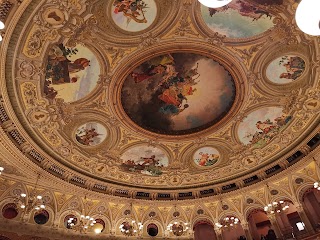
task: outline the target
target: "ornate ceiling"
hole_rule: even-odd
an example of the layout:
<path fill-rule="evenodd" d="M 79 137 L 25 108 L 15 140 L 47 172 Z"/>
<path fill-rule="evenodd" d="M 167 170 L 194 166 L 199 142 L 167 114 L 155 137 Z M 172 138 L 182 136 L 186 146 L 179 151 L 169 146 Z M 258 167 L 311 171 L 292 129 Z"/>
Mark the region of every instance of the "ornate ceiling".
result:
<path fill-rule="evenodd" d="M 246 0 L 234 1 L 226 7 L 215 10 L 206 8 L 194 0 L 151 0 L 137 1 L 128 5 L 122 1 L 88 0 L 24 0 L 11 17 L 1 47 L 1 116 L 3 145 L 16 146 L 9 151 L 14 156 L 22 156 L 18 163 L 37 172 L 38 167 L 71 184 L 106 194 L 132 198 L 165 200 L 180 199 L 191 199 L 219 194 L 247 186 L 269 177 L 284 170 L 298 158 L 309 154 L 313 147 L 310 142 L 319 132 L 320 95 L 319 72 L 319 38 L 304 35 L 294 23 L 294 15 L 297 5 L 296 1 Z"/>

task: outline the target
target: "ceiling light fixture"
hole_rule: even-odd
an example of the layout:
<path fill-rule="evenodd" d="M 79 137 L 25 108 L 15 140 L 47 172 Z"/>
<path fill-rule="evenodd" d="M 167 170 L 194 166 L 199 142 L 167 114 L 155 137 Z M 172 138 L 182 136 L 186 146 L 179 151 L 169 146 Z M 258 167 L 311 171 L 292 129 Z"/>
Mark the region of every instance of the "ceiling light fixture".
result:
<path fill-rule="evenodd" d="M 89 228 L 94 226 L 96 222 L 93 218 L 88 215 L 86 216 L 81 214 L 79 224 L 76 224 L 76 219 L 72 217 L 69 218 L 67 222 L 68 229 L 72 229 L 73 230 L 78 231 L 81 233 L 86 233 Z"/>
<path fill-rule="evenodd" d="M 173 216 L 175 217 L 175 221 L 174 219 L 173 223 L 168 224 L 167 229 L 167 235 L 171 233 L 172 233 L 177 237 L 182 235 L 190 229 L 190 224 L 187 222 L 183 222 L 177 219 L 180 214 L 180 213 L 176 211 L 176 204 L 174 207 L 175 209 L 175 213 L 174 211 Z"/>
<path fill-rule="evenodd" d="M 84 207 L 81 217 L 80 215 L 80 220 L 78 224 L 76 223 L 78 222 L 76 218 L 74 217 L 70 217 L 67 221 L 67 228 L 75 231 L 79 231 L 81 233 L 85 233 L 87 232 L 89 228 L 93 227 L 96 223 L 95 219 L 87 214 L 86 213 L 86 206 L 88 205 L 88 201 L 86 196 L 85 195 L 84 202 Z"/>
<path fill-rule="evenodd" d="M 125 211 L 126 219 L 119 227 L 120 230 L 122 234 L 123 234 L 126 236 L 135 236 L 137 233 L 139 237 L 140 236 L 143 229 L 143 224 L 140 222 L 137 223 L 135 220 L 131 220 L 131 215 L 133 208 L 131 202 L 130 206 L 130 210 L 127 210 Z"/>
<path fill-rule="evenodd" d="M 289 207 L 288 202 L 286 202 L 282 200 L 278 201 L 275 201 L 266 205 L 263 210 L 269 214 L 274 214 L 282 212 L 284 212 L 289 209 Z M 268 185 L 267 183 L 268 194 L 270 195 L 270 190 Z"/>
<path fill-rule="evenodd" d="M 314 182 L 314 188 L 320 191 L 320 182 L 319 181 L 315 181 L 317 182 Z M 313 157 L 313 159 L 315 163 L 316 168 L 320 173 L 320 167 L 317 163 L 316 159 Z"/>
<path fill-rule="evenodd" d="M 304 33 L 315 36 L 320 36 L 320 16 L 319 12 L 320 6 L 320 1 L 310 0 L 302 0 L 299 4 L 296 11 L 295 19 L 298 26 Z"/>
<path fill-rule="evenodd" d="M 28 213 L 32 210 L 34 209 L 37 211 L 42 210 L 40 209 L 45 209 L 45 204 L 43 200 L 41 195 L 36 195 L 36 191 L 38 182 L 40 177 L 40 175 L 39 173 L 36 181 L 35 186 L 29 197 L 26 193 L 21 193 L 20 195 L 16 196 L 16 199 L 14 200 L 15 204 L 21 208 L 24 212 Z"/>
<path fill-rule="evenodd" d="M 198 0 L 201 4 L 210 8 L 219 8 L 224 6 L 230 3 L 233 0 Z"/>
<path fill-rule="evenodd" d="M 229 217 L 226 217 L 221 221 L 220 222 L 215 224 L 218 228 L 223 228 L 221 227 L 227 228 L 231 228 L 237 226 L 239 223 L 239 219 L 237 217 L 231 216 L 227 216 Z"/>
<path fill-rule="evenodd" d="M 0 176 L 4 170 L 4 168 L 2 167 L 0 167 Z"/>

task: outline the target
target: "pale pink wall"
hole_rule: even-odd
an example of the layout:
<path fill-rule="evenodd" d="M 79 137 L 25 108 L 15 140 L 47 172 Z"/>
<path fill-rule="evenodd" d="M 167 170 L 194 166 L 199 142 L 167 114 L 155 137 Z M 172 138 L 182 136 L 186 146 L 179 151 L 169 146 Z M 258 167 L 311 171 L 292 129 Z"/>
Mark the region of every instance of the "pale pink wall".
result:
<path fill-rule="evenodd" d="M 245 235 L 245 233 L 241 225 L 236 225 L 238 226 L 229 229 L 227 228 L 223 228 L 222 231 L 222 236 L 223 240 L 236 240 L 242 235 L 246 236 Z"/>
<path fill-rule="evenodd" d="M 205 223 L 201 224 L 197 224 L 194 228 L 194 234 L 195 240 L 217 240 L 217 239 L 213 226 L 212 226 L 208 224 Z"/>
<path fill-rule="evenodd" d="M 311 223 L 314 227 L 317 227 L 317 223 L 319 223 L 320 221 L 320 195 L 319 191 L 317 192 L 314 191 L 307 193 L 304 198 L 304 203 L 305 211 Z"/>
<path fill-rule="evenodd" d="M 260 240 L 262 234 L 263 235 L 265 236 L 270 228 L 268 225 L 266 225 L 258 227 L 255 225 L 258 223 L 264 222 L 269 220 L 269 219 L 265 212 L 261 211 L 257 211 L 259 212 L 252 213 L 250 218 L 248 219 L 250 228 L 250 232 L 253 238 L 253 239 L 257 239 Z"/>

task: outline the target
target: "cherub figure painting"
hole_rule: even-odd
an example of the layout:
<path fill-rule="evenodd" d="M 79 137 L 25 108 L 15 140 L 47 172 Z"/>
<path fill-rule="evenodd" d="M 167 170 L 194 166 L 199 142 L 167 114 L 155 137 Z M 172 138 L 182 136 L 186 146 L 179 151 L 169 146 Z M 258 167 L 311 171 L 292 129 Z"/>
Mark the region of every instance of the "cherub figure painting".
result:
<path fill-rule="evenodd" d="M 92 122 L 91 123 L 87 123 L 79 127 L 76 131 L 75 135 L 77 142 L 85 146 L 94 146 L 99 144 L 106 139 L 106 129 L 100 123 L 96 123 Z"/>
<path fill-rule="evenodd" d="M 194 153 L 193 159 L 197 166 L 204 167 L 212 166 L 218 162 L 220 158 L 220 154 L 217 149 L 210 147 L 204 147 L 199 149 Z"/>
<path fill-rule="evenodd" d="M 157 8 L 154 0 L 114 0 L 113 4 L 112 13 L 112 17 L 115 22 L 118 26 L 124 30 L 136 32 L 134 31 L 140 31 L 145 29 L 150 26 L 155 19 L 157 12 Z"/>

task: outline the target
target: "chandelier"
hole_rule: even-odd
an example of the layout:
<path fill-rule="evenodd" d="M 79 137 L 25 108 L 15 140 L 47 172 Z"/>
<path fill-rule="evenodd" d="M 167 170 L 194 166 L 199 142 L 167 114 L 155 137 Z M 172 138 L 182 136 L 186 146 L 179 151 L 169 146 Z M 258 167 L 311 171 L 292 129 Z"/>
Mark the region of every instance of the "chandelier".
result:
<path fill-rule="evenodd" d="M 4 170 L 4 168 L 2 167 L 0 167 L 0 176 Z"/>
<path fill-rule="evenodd" d="M 137 222 L 134 220 L 128 220 L 131 219 L 131 215 L 133 207 L 132 206 L 132 202 L 130 205 L 130 210 L 126 210 L 124 213 L 126 217 L 125 221 L 119 226 L 119 228 L 122 234 L 123 234 L 126 236 L 130 236 L 141 235 L 142 229 L 143 229 L 143 225 L 141 222 Z"/>
<path fill-rule="evenodd" d="M 273 202 L 269 204 L 264 207 L 264 211 L 270 214 L 273 214 L 283 212 L 290 208 L 289 207 L 288 203 L 282 200 L 281 200 L 277 202 Z"/>
<path fill-rule="evenodd" d="M 88 201 L 86 196 L 85 195 L 84 202 L 84 207 L 83 212 L 80 216 L 80 219 L 78 223 L 78 219 L 73 215 L 70 215 L 67 221 L 67 228 L 75 231 L 79 231 L 81 233 L 85 233 L 92 227 L 96 224 L 96 220 L 92 217 L 85 213 L 86 212 L 86 208 L 88 204 Z"/>
<path fill-rule="evenodd" d="M 69 217 L 69 218 L 67 221 L 67 228 L 70 229 L 77 231 L 78 231 L 81 233 L 86 233 L 88 229 L 94 226 L 96 222 L 93 217 L 82 215 L 81 214 L 79 223 L 77 225 L 77 218 L 73 217 Z"/>
<path fill-rule="evenodd" d="M 190 229 L 190 224 L 188 222 L 184 222 L 177 219 L 180 215 L 181 214 L 177 211 L 176 210 L 176 204 L 175 207 L 175 213 L 174 211 L 173 216 L 175 217 L 175 221 L 174 219 L 173 223 L 168 224 L 167 229 L 167 234 L 173 233 L 176 236 L 180 236 L 182 235 Z"/>
<path fill-rule="evenodd" d="M 128 221 L 123 222 L 119 227 L 122 234 L 123 234 L 127 236 L 135 236 L 136 234 L 140 234 L 143 228 L 143 224 L 140 222 L 136 223 L 136 221 L 132 220 L 131 223 Z"/>
<path fill-rule="evenodd" d="M 214 224 L 219 228 L 231 228 L 237 225 L 238 223 L 239 225 L 239 219 L 236 217 L 232 216 L 230 217 L 226 217 L 219 223 Z"/>
<path fill-rule="evenodd" d="M 317 188 L 315 189 L 320 190 L 320 183 L 319 182 L 315 182 L 314 184 L 314 188 Z"/>
<path fill-rule="evenodd" d="M 179 236 L 183 235 L 183 233 L 188 231 L 190 228 L 190 224 L 186 222 L 178 221 L 174 221 L 176 222 L 170 223 L 167 227 L 167 231 L 169 231 L 169 232 L 174 234 L 175 236 Z"/>
<path fill-rule="evenodd" d="M 38 182 L 40 177 L 40 173 L 37 178 L 35 186 L 33 190 L 29 196 L 25 193 L 21 193 L 20 195 L 16 196 L 16 198 L 14 201 L 16 205 L 20 207 L 23 211 L 28 213 L 29 212 L 33 209 L 37 210 L 38 211 L 41 209 L 45 209 L 45 204 L 43 200 L 41 195 L 36 195 L 36 191 Z"/>

